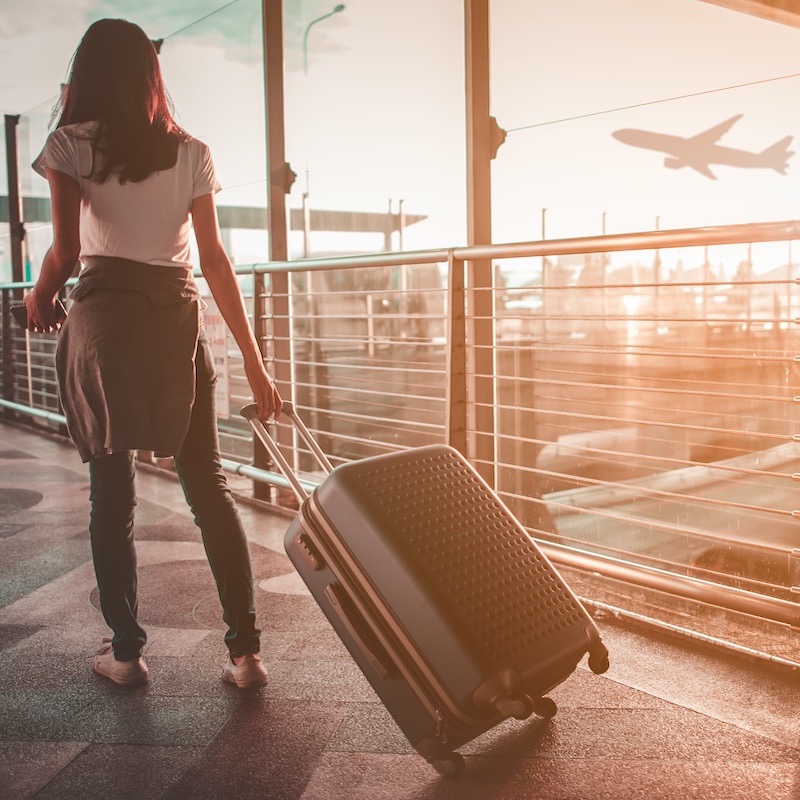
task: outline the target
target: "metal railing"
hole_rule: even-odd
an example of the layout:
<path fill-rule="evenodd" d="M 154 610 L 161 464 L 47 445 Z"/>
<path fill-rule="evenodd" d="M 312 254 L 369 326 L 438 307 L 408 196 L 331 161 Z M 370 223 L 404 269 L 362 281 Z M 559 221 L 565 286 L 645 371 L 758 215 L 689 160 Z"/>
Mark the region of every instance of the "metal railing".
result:
<path fill-rule="evenodd" d="M 237 268 L 270 370 L 289 379 L 282 385 L 334 464 L 432 442 L 449 442 L 464 453 L 559 565 L 800 629 L 797 483 L 800 479 L 800 432 L 797 425 L 797 272 L 789 248 L 786 263 L 771 263 L 761 253 L 800 238 L 800 222 L 785 222 L 273 263 Z M 8 414 L 37 415 L 40 424 L 59 424 L 52 365 L 53 337 L 28 337 L 12 329 L 6 309 L 17 284 L 3 286 L 3 406 Z M 271 500 L 283 503 L 285 483 L 254 448 L 249 428 L 235 411 L 250 399 L 240 359 L 230 346 L 226 352 L 230 417 L 219 421 L 226 468 L 272 486 Z M 287 425 L 275 426 L 284 452 L 310 486 L 317 480 L 310 458 Z M 275 298 L 272 275 L 289 273 L 289 297 Z"/>

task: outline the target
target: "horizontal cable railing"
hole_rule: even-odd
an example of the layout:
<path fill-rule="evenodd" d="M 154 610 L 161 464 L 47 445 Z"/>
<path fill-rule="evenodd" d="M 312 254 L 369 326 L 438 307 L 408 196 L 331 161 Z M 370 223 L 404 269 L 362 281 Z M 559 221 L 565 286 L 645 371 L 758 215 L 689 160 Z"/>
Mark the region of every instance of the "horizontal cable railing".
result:
<path fill-rule="evenodd" d="M 790 245 L 785 263 L 761 263 L 758 245 L 800 239 L 800 222 L 786 222 L 306 260 L 236 267 L 270 369 L 287 369 L 292 387 L 283 386 L 334 464 L 429 443 L 450 442 L 460 447 L 556 563 L 664 592 L 670 585 L 675 595 L 795 626 L 800 577 L 800 511 L 795 501 L 800 473 L 796 334 L 800 269 L 792 263 Z M 27 337 L 6 321 L 7 298 L 30 284 L 6 284 L 3 289 L 4 401 L 6 413 L 34 413 L 43 425 L 60 424 L 52 359 L 54 336 Z M 218 421 L 227 470 L 272 486 L 271 500 L 284 503 L 286 483 L 266 461 L 253 460 L 253 440 L 237 410 L 251 400 L 241 359 L 229 337 L 225 348 L 227 414 Z M 308 487 L 319 481 L 311 459 L 286 425 L 277 424 L 276 435 Z M 289 315 L 273 315 L 272 275 L 290 273 Z M 283 336 L 289 350 L 275 346 Z"/>
<path fill-rule="evenodd" d="M 745 611 L 755 607 L 749 595 L 770 596 L 759 608 L 773 607 L 775 620 L 797 626 L 800 573 L 795 497 L 800 454 L 796 444 L 796 269 L 790 260 L 769 270 L 771 275 L 760 281 L 755 274 L 768 271 L 753 250 L 740 264 L 680 266 L 718 275 L 714 280 L 654 279 L 653 253 L 631 259 L 638 267 L 607 264 L 608 253 L 638 248 L 663 251 L 671 246 L 741 244 L 743 230 L 657 232 L 651 236 L 561 243 L 555 248 L 519 245 L 470 251 L 471 258 L 534 257 L 528 260 L 534 278 L 521 288 L 504 288 L 504 304 L 494 303 L 493 335 L 474 342 L 475 367 L 467 372 L 467 403 L 474 419 L 493 419 L 493 447 L 474 458 L 512 509 L 539 538 L 559 546 L 550 554 L 561 565 L 575 565 L 653 588 Z M 569 276 L 546 281 L 561 264 L 551 261 L 554 253 L 585 255 Z M 797 236 L 796 222 L 760 228 L 784 242 Z M 469 423 L 466 440 L 477 454 L 483 428 Z M 638 273 L 642 280 L 614 280 L 615 274 Z M 604 284 L 590 277 L 602 267 L 608 278 Z"/>

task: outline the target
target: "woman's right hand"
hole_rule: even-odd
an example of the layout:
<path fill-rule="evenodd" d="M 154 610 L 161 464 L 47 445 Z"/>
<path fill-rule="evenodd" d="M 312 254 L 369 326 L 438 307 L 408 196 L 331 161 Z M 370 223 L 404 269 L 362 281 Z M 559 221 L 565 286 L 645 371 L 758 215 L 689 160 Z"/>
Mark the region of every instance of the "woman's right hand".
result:
<path fill-rule="evenodd" d="M 247 379 L 253 393 L 254 401 L 258 407 L 258 418 L 265 421 L 273 415 L 277 420 L 281 413 L 283 402 L 279 392 L 273 381 L 267 372 L 260 357 L 256 359 L 245 360 L 245 371 Z"/>
<path fill-rule="evenodd" d="M 23 298 L 27 310 L 28 320 L 28 330 L 34 332 L 54 332 L 61 328 L 62 320 L 57 319 L 56 314 L 55 297 L 46 298 L 36 287 Z"/>

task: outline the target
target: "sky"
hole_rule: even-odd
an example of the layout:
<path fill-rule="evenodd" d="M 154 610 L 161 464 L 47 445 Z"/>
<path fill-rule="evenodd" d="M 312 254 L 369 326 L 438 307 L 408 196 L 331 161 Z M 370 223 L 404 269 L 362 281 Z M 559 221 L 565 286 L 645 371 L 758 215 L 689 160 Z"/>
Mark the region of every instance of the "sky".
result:
<path fill-rule="evenodd" d="M 715 181 L 691 168 L 667 169 L 664 153 L 633 147 L 614 138 L 613 132 L 628 127 L 688 138 L 741 114 L 719 144 L 756 153 L 787 136 L 797 137 L 793 149 L 800 151 L 799 78 L 800 31 L 695 0 L 491 0 L 491 112 L 508 134 L 493 163 L 493 234 L 498 242 L 577 236 L 621 232 L 798 219 L 800 153 L 790 158 L 786 176 L 773 170 L 714 165 Z M 332 10 L 334 3 L 321 0 L 285 0 L 287 158 L 298 176 L 288 204 L 298 208 L 306 190 L 314 207 L 372 211 L 395 209 L 400 198 L 406 212 L 428 217 L 407 231 L 403 246 L 412 250 L 466 242 L 463 2 L 459 0 L 349 0 L 342 11 L 307 28 L 309 23 Z M 0 109 L 24 115 L 23 157 L 34 156 L 45 135 L 52 103 L 79 38 L 89 23 L 104 16 L 121 16 L 141 24 L 152 38 L 164 38 L 161 63 L 181 124 L 211 146 L 224 190 L 217 201 L 231 205 L 265 205 L 264 109 L 259 0 L 0 0 Z M 330 236 L 314 240 L 318 249 L 380 249 L 380 240 L 355 242 Z M 240 238 L 241 260 L 264 260 L 264 238 Z M 36 194 L 47 189 L 25 174 L 22 188 Z M 307 31 L 308 71 L 303 70 L 303 34 Z"/>

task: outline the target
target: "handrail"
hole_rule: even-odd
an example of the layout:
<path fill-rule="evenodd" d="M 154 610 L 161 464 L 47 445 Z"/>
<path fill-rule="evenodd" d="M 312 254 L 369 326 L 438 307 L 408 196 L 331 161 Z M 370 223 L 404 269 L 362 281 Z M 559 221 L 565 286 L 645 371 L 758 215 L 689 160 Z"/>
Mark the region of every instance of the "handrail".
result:
<path fill-rule="evenodd" d="M 477 260 L 493 258 L 508 258 L 524 256 L 542 256 L 672 248 L 677 247 L 731 244 L 743 244 L 767 241 L 787 241 L 800 238 L 800 220 L 779 222 L 756 223 L 621 234 L 611 234 L 587 237 L 475 246 L 454 249 L 455 258 L 466 260 Z"/>
<path fill-rule="evenodd" d="M 444 249 L 398 252 L 374 255 L 342 256 L 327 258 L 316 258 L 242 266 L 244 272 L 323 270 L 360 267 L 397 266 L 447 261 L 450 255 L 461 261 L 530 256 L 544 256 L 630 250 L 668 249 L 676 247 L 751 243 L 800 239 L 800 219 L 780 222 L 735 224 L 731 225 L 570 238 L 456 247 Z"/>
<path fill-rule="evenodd" d="M 392 267 L 447 262 L 451 256 L 459 261 L 590 253 L 674 248 L 674 247 L 739 244 L 800 239 L 800 219 L 779 222 L 755 223 L 617 234 L 457 247 L 307 259 L 238 265 L 234 267 L 235 274 L 332 270 L 365 267 Z M 0 290 L 33 287 L 34 281 L 0 283 Z M 195 275 L 202 276 L 198 270 Z"/>
<path fill-rule="evenodd" d="M 59 413 L 20 404 L 0 398 L 0 408 L 5 408 L 18 413 L 43 419 L 63 425 L 66 425 L 66 417 Z"/>
<path fill-rule="evenodd" d="M 538 541 L 539 546 L 550 560 L 561 566 L 575 568 L 642 587 L 664 592 L 736 612 L 770 620 L 789 627 L 793 630 L 800 631 L 800 604 L 775 597 L 759 594 L 735 587 L 716 583 L 686 575 L 682 575 L 641 564 L 632 564 L 610 556 L 583 552 L 575 548 L 550 542 Z"/>
<path fill-rule="evenodd" d="M 289 481 L 280 473 L 262 469 L 226 458 L 222 458 L 220 462 L 223 469 L 229 473 L 242 476 L 268 484 L 282 487 L 291 488 Z M 67 423 L 66 417 L 62 414 L 19 404 L 0 398 L 0 408 L 5 408 L 26 415 L 63 425 Z M 302 480 L 301 484 L 310 492 L 316 487 L 316 483 Z"/>

